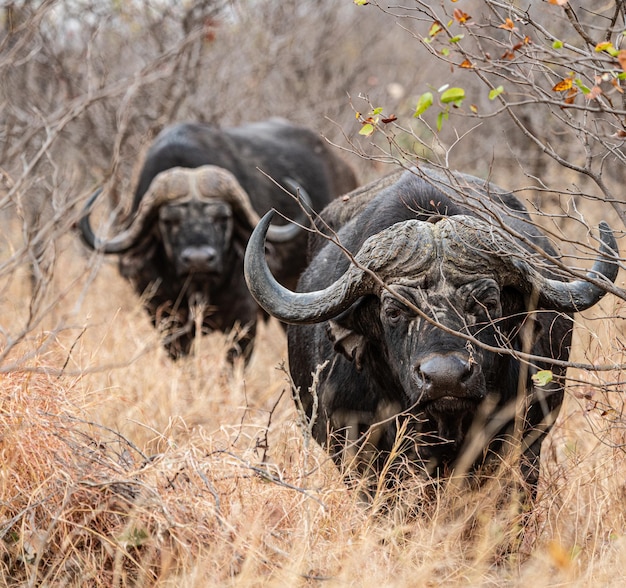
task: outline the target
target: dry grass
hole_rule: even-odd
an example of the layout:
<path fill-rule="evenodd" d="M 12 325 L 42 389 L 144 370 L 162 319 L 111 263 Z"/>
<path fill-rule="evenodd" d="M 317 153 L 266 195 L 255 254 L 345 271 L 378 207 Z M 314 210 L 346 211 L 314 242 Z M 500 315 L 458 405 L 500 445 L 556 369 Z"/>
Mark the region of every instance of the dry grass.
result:
<path fill-rule="evenodd" d="M 274 321 L 263 328 L 251 365 L 229 368 L 225 361 L 226 340 L 218 335 L 199 340 L 193 357 L 174 363 L 168 360 L 137 299 L 118 275 L 114 263 L 84 257 L 71 235 L 64 240 L 50 297 L 69 281 L 74 285 L 44 323 L 11 354 L 5 366 L 40 342 L 60 319 L 64 325 L 44 352 L 21 368 L 2 374 L 0 413 L 0 581 L 6 586 L 240 586 L 579 585 L 619 585 L 626 558 L 623 450 L 615 445 L 623 439 L 619 375 L 575 374 L 562 419 L 544 448 L 545 466 L 538 501 L 529 508 L 514 490 L 515 472 L 507 462 L 477 489 L 461 482 L 434 489 L 417 479 L 381 495 L 370 510 L 363 507 L 318 446 L 303 442 L 282 366 L 286 351 L 284 334 Z M 589 321 L 598 333 L 593 360 L 613 360 L 620 341 L 615 320 L 601 329 Z M 26 311 L 11 303 L 29 291 L 26 279 L 16 276 L 5 293 L 2 315 L 18 326 Z M 621 310 L 604 306 L 603 312 L 620 314 Z M 577 357 L 591 359 L 582 348 Z"/>

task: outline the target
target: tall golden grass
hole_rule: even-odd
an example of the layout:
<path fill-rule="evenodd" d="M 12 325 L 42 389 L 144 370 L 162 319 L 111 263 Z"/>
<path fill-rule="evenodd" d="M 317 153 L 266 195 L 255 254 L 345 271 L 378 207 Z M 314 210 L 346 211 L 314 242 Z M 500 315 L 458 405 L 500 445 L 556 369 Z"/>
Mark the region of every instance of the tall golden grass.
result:
<path fill-rule="evenodd" d="M 537 501 L 528 506 L 515 491 L 515 469 L 505 460 L 494 475 L 477 488 L 461 481 L 433 488 L 418 478 L 386 491 L 367 509 L 359 502 L 357 490 L 348 489 L 327 456 L 300 432 L 285 370 L 286 339 L 274 320 L 261 329 L 251 364 L 230 367 L 226 361 L 227 338 L 217 335 L 198 340 L 193 356 L 175 363 L 169 360 L 132 290 L 118 275 L 113 261 L 87 256 L 72 234 L 64 238 L 48 297 L 58 303 L 5 359 L 0 401 L 0 584 L 8 586 L 476 586 L 622 586 L 626 559 L 624 423 L 620 374 L 573 373 L 563 413 L 544 448 L 544 464 Z M 597 321 L 590 312 L 578 325 L 574 357 L 603 363 L 624 357 L 617 320 Z M 27 318 L 28 279 L 17 273 L 6 285 L 0 304 L 3 332 L 18 332 Z M 608 298 L 596 316 L 623 316 L 623 310 Z M 26 356 L 43 341 L 50 341 L 35 357 Z"/>

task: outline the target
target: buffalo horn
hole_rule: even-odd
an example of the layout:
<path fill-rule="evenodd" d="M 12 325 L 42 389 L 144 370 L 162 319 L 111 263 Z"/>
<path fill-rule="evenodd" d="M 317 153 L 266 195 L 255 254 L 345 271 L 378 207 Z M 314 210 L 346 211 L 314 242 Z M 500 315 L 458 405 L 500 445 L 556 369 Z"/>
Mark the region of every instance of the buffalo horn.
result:
<path fill-rule="evenodd" d="M 528 254 L 515 256 L 511 243 L 491 225 L 472 217 L 460 216 L 443 219 L 437 224 L 414 220 L 398 223 L 369 238 L 354 257 L 355 261 L 341 277 L 325 289 L 315 292 L 295 293 L 285 288 L 274 279 L 268 267 L 264 252 L 264 238 L 272 216 L 271 212 L 263 217 L 249 240 L 244 263 L 244 271 L 249 290 L 262 307 L 281 321 L 298 324 L 316 323 L 335 317 L 363 295 L 375 292 L 387 278 L 406 276 L 417 278 L 435 259 L 438 241 L 445 252 L 446 263 L 454 265 L 470 263 L 465 268 L 469 272 L 496 274 L 501 285 L 512 285 L 529 294 L 533 292 L 538 294 L 540 307 L 563 312 L 574 312 L 586 309 L 598 302 L 606 292 L 604 288 L 586 280 L 564 282 L 543 276 L 524 259 Z M 600 222 L 600 254 L 586 278 L 595 282 L 607 280 L 613 282 L 617 276 L 618 266 L 615 256 L 618 247 L 608 223 Z"/>
<path fill-rule="evenodd" d="M 150 228 L 148 220 L 154 215 L 160 206 L 169 202 L 184 202 L 191 199 L 225 201 L 242 214 L 252 231 L 260 218 L 252 207 L 248 195 L 232 173 L 218 166 L 207 165 L 197 168 L 171 168 L 162 172 L 156 176 L 140 203 L 137 211 L 128 227 L 110 239 L 102 239 L 94 234 L 90 221 L 90 210 L 102 191 L 101 187 L 89 198 L 84 208 L 84 213 L 78 224 L 84 241 L 92 248 L 108 254 L 121 254 L 135 246 Z M 301 233 L 301 227 L 292 223 L 270 227 L 267 237 L 269 241 L 280 243 L 289 241 Z M 302 187 L 292 180 L 285 180 L 300 198 L 305 206 L 311 207 L 310 199 Z"/>
<path fill-rule="evenodd" d="M 599 223 L 600 248 L 599 253 L 590 271 L 585 275 L 589 280 L 581 279 L 565 282 L 548 278 L 540 274 L 525 261 L 518 260 L 514 262 L 518 269 L 531 286 L 533 290 L 539 294 L 539 305 L 544 308 L 565 312 L 579 312 L 587 309 L 596 304 L 606 293 L 606 289 L 596 283 L 606 281 L 613 283 L 617 276 L 619 268 L 616 258 L 618 248 L 616 240 L 610 227 L 604 220 Z"/>
<path fill-rule="evenodd" d="M 92 248 L 107 254 L 121 254 L 134 247 L 149 229 L 150 225 L 147 220 L 154 215 L 160 206 L 168 202 L 184 199 L 190 192 L 190 180 L 191 176 L 187 174 L 188 170 L 181 168 L 172 168 L 162 172 L 155 177 L 146 193 L 141 200 L 138 209 L 129 226 L 117 235 L 109 239 L 103 239 L 95 235 L 90 225 L 90 209 L 101 192 L 99 188 L 88 200 L 84 209 L 85 213 L 79 222 L 79 226 L 84 241 Z"/>
<path fill-rule="evenodd" d="M 398 272 L 400 268 L 411 266 L 413 274 L 417 275 L 432 262 L 436 249 L 429 224 L 416 221 L 408 221 L 395 225 L 368 239 L 355 256 L 356 264 L 351 264 L 347 271 L 335 282 L 322 291 L 295 293 L 282 286 L 272 275 L 267 264 L 264 245 L 265 235 L 273 214 L 271 210 L 261 220 L 251 235 L 246 251 L 244 262 L 244 274 L 249 290 L 260 305 L 271 314 L 283 322 L 298 324 L 312 324 L 335 317 L 360 297 L 376 290 L 378 279 L 384 280 Z"/>

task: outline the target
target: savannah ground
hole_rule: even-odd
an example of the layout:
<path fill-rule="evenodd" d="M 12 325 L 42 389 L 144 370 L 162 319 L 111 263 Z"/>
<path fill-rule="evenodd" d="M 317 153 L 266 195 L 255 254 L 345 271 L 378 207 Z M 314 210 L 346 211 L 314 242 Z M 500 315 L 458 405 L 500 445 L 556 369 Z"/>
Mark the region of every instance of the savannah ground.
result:
<path fill-rule="evenodd" d="M 169 360 L 136 295 L 118 273 L 114 259 L 87 253 L 72 228 L 81 204 L 95 186 L 106 181 L 124 209 L 149 140 L 165 123 L 192 118 L 227 125 L 278 115 L 315 128 L 335 142 L 366 181 L 394 168 L 380 154 L 387 141 L 361 137 L 354 110 L 368 111 L 368 101 L 410 118 L 418 97 L 435 78 L 447 82 L 448 70 L 426 60 L 403 20 L 350 3 L 321 2 L 313 14 L 299 2 L 259 3 L 252 15 L 246 2 L 205 2 L 195 10 L 150 11 L 150 1 L 106 8 L 84 1 L 74 36 L 55 37 L 61 10 L 67 25 L 74 2 L 15 3 L 12 16 L 4 5 L 0 66 L 7 140 L 1 150 L 0 417 L 0 583 L 9 586 L 622 586 L 626 559 L 625 422 L 621 371 L 570 370 L 565 406 L 543 449 L 543 468 L 537 500 L 529 506 L 517 491 L 514 456 L 479 487 L 461 479 L 434 488 L 418 478 L 380 492 L 365 509 L 323 451 L 309 437 L 294 407 L 286 369 L 286 338 L 275 320 L 262 327 L 250 365 L 227 365 L 227 339 L 219 334 L 197 340 L 193 355 L 176 363 Z M 485 119 L 470 132 L 445 124 L 429 152 L 414 146 L 413 152 L 516 189 L 529 186 L 539 176 L 545 190 L 520 192 L 544 227 L 563 238 L 562 252 L 586 268 L 593 253 L 577 250 L 604 217 L 622 236 L 620 220 L 584 178 L 547 162 L 542 152 L 496 120 Z M 598 306 L 577 316 L 572 361 L 603 366 L 624 364 L 623 301 L 609 294 Z M 605 181 L 622 180 L 621 168 L 607 158 Z M 433 128 L 414 127 L 414 140 L 426 141 Z M 468 2 L 462 7 L 477 20 L 482 2 Z M 554 117 L 534 122 L 538 129 L 552 125 Z"/>

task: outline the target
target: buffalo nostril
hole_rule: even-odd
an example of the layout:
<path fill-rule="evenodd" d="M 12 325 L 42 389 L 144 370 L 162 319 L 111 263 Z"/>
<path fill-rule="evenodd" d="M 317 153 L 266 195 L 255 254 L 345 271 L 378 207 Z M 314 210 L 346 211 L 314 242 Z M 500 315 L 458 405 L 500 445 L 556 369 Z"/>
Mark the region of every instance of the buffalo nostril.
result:
<path fill-rule="evenodd" d="M 180 261 L 187 270 L 204 271 L 211 271 L 215 269 L 219 258 L 218 253 L 214 247 L 206 246 L 191 246 L 185 248 L 180 254 Z"/>
<path fill-rule="evenodd" d="M 429 357 L 416 368 L 418 380 L 423 386 L 425 391 L 429 393 L 445 395 L 463 391 L 475 372 L 474 364 L 467 359 L 452 354 L 448 355 L 437 355 Z"/>
<path fill-rule="evenodd" d="M 200 247 L 188 247 L 182 252 L 181 256 L 184 261 L 190 263 L 204 263 L 212 261 L 216 258 L 216 252 L 214 248 L 205 246 Z"/>

